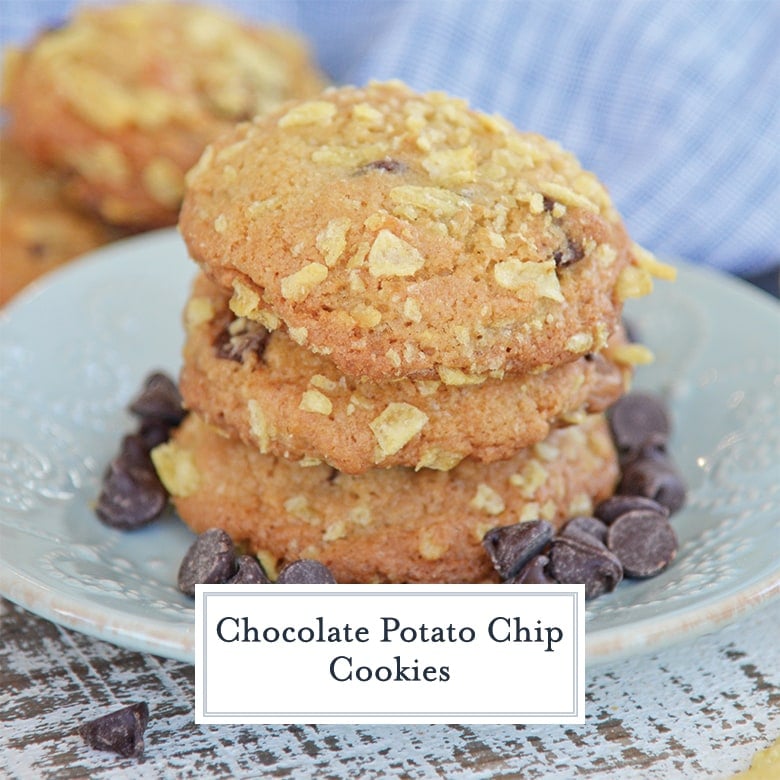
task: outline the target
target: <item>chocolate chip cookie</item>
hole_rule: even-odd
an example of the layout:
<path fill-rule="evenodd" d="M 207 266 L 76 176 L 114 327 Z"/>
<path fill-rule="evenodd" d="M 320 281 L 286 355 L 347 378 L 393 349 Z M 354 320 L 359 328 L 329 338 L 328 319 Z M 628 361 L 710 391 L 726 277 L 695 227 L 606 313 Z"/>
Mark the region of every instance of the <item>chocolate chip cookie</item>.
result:
<path fill-rule="evenodd" d="M 186 407 L 263 452 L 309 463 L 321 460 L 346 473 L 357 474 L 376 467 L 403 466 L 449 470 L 467 456 L 487 463 L 510 457 L 518 450 L 545 439 L 552 427 L 570 424 L 589 414 L 602 411 L 625 391 L 631 370 L 613 361 L 608 354 L 594 353 L 546 371 L 524 375 L 507 375 L 502 379 L 483 376 L 478 382 L 459 371 L 443 371 L 433 380 L 398 379 L 381 382 L 361 381 L 342 375 L 333 362 L 298 345 L 284 329 L 269 330 L 262 323 L 235 313 L 245 311 L 243 297 L 221 290 L 201 275 L 196 281 L 185 311 L 187 332 L 180 386 Z M 615 337 L 609 342 L 619 354 L 620 337 Z"/>
<path fill-rule="evenodd" d="M 286 32 L 254 27 L 215 8 L 172 2 L 131 2 L 115 6 L 83 8 L 59 28 L 42 32 L 27 48 L 10 53 L 5 66 L 5 88 L 10 134 L 31 157 L 69 175 L 69 193 L 109 222 L 141 229 L 175 224 L 186 173 L 211 139 L 238 121 L 264 112 L 288 98 L 316 94 L 325 83 L 301 40 Z"/>
<path fill-rule="evenodd" d="M 152 458 L 181 518 L 197 533 L 216 526 L 227 531 L 238 546 L 259 556 L 271 578 L 283 563 L 302 558 L 314 558 L 329 566 L 337 582 L 469 582 L 496 581 L 497 575 L 481 541 L 489 529 L 539 517 L 560 525 L 573 514 L 590 512 L 594 503 L 611 494 L 618 474 L 616 456 L 603 415 L 590 416 L 578 426 L 553 431 L 545 441 L 489 466 L 467 458 L 449 472 L 401 468 L 375 469 L 359 476 L 349 476 L 323 464 L 309 467 L 257 451 L 190 414 L 169 442 L 153 449 Z"/>
<path fill-rule="evenodd" d="M 455 371 L 478 381 L 487 376 L 544 370 L 604 349 L 619 320 L 624 299 L 649 293 L 658 263 L 632 243 L 602 184 L 558 144 L 534 134 L 521 132 L 499 117 L 485 115 L 442 93 L 417 94 L 398 81 L 329 89 L 313 99 L 294 101 L 218 137 L 189 174 L 179 225 L 191 255 L 221 288 L 242 290 L 246 317 L 284 325 L 295 342 L 328 358 L 347 376 L 384 380 L 394 377 L 437 379 L 441 371 Z"/>

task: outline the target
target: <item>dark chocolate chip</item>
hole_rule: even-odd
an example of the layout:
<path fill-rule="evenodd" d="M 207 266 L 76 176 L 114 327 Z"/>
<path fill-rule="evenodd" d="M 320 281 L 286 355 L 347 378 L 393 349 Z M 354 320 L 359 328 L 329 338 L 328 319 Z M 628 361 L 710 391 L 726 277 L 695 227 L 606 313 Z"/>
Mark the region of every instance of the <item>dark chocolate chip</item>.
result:
<path fill-rule="evenodd" d="M 560 535 L 567 536 L 580 536 L 585 535 L 585 540 L 588 541 L 594 538 L 602 544 L 606 542 L 607 529 L 607 525 L 601 520 L 595 517 L 585 516 L 577 516 L 568 521 L 560 533 Z"/>
<path fill-rule="evenodd" d="M 686 486 L 671 460 L 653 457 L 636 459 L 624 466 L 621 479 L 617 489 L 618 494 L 645 496 L 664 506 L 672 515 L 684 505 L 686 494 Z"/>
<path fill-rule="evenodd" d="M 97 515 L 104 524 L 122 530 L 132 530 L 146 525 L 161 515 L 168 503 L 168 495 L 155 470 L 143 439 L 139 436 L 126 436 L 123 440 L 121 452 L 109 465 L 104 476 L 95 509 Z"/>
<path fill-rule="evenodd" d="M 503 580 L 511 579 L 534 557 L 541 553 L 553 538 L 554 532 L 553 526 L 545 520 L 533 520 L 510 525 L 493 528 L 485 534 L 481 543 L 489 555 L 495 569 Z"/>
<path fill-rule="evenodd" d="M 549 558 L 544 555 L 537 555 L 527 562 L 513 578 L 506 582 L 510 584 L 553 584 L 558 582 L 548 574 L 547 569 L 549 562 Z"/>
<path fill-rule="evenodd" d="M 550 553 L 549 574 L 560 583 L 576 584 L 581 583 L 585 585 L 585 599 L 593 599 L 616 588 L 623 576 L 621 563 L 616 556 L 595 539 L 593 544 L 583 542 L 580 538 L 558 536 L 553 542 Z"/>
<path fill-rule="evenodd" d="M 201 533 L 192 544 L 182 560 L 178 574 L 178 587 L 185 594 L 194 596 L 196 584 L 216 584 L 225 583 L 236 574 L 236 557 L 233 543 L 229 535 L 222 529 L 214 528 Z"/>
<path fill-rule="evenodd" d="M 172 426 L 165 422 L 157 420 L 147 420 L 142 423 L 137 433 L 143 441 L 146 448 L 150 450 L 163 443 L 169 440 Z"/>
<path fill-rule="evenodd" d="M 227 582 L 227 584 L 269 584 L 270 580 L 256 558 L 250 555 L 240 555 L 236 561 L 237 571 Z"/>
<path fill-rule="evenodd" d="M 215 341 L 214 346 L 218 357 L 242 363 L 253 353 L 261 360 L 269 337 L 269 332 L 260 324 L 251 320 L 241 319 L 231 319 L 219 333 Z"/>
<path fill-rule="evenodd" d="M 280 573 L 277 582 L 280 584 L 335 584 L 336 581 L 328 567 L 318 561 L 310 559 L 302 559 L 288 564 Z"/>
<path fill-rule="evenodd" d="M 627 512 L 639 509 L 656 512 L 666 517 L 670 514 L 668 508 L 645 496 L 625 494 L 617 494 L 598 504 L 594 511 L 595 516 L 608 525 L 612 524 L 616 519 Z"/>
<path fill-rule="evenodd" d="M 566 244 L 563 248 L 558 250 L 553 253 L 553 257 L 556 267 L 560 268 L 569 266 L 583 259 L 585 255 L 584 251 L 581 245 L 570 237 L 566 235 Z"/>
<path fill-rule="evenodd" d="M 636 451 L 652 438 L 657 444 L 665 443 L 670 431 L 670 423 L 664 405 L 657 397 L 646 393 L 634 392 L 621 397 L 609 410 L 608 417 L 613 438 L 619 454 L 623 458 Z"/>
<path fill-rule="evenodd" d="M 171 378 L 161 372 L 151 373 L 146 379 L 142 391 L 132 402 L 129 407 L 131 412 L 145 421 L 155 420 L 164 422 L 170 425 L 178 425 L 183 418 L 185 413 L 183 409 L 181 396 L 176 385 Z"/>
<path fill-rule="evenodd" d="M 620 560 L 627 577 L 643 578 L 655 576 L 666 568 L 676 556 L 678 545 L 677 537 L 667 518 L 657 512 L 638 509 L 621 515 L 609 527 L 607 538 L 608 547 Z"/>
<path fill-rule="evenodd" d="M 406 170 L 407 166 L 403 163 L 392 158 L 384 158 L 369 162 L 357 169 L 356 174 L 364 174 L 372 170 L 376 170 L 393 174 L 400 173 Z"/>
<path fill-rule="evenodd" d="M 79 734 L 90 747 L 101 750 L 114 752 L 124 757 L 140 757 L 144 750 L 144 743 L 143 734 L 147 726 L 149 714 L 148 705 L 144 702 L 140 702 L 122 708 L 88 722 L 79 727 Z"/>

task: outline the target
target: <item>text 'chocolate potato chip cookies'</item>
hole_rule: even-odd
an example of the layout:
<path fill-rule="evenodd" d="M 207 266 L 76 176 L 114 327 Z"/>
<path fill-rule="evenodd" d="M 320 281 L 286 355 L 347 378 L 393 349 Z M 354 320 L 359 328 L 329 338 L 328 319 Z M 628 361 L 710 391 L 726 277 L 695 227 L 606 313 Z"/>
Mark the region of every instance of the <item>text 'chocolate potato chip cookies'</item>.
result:
<path fill-rule="evenodd" d="M 295 343 L 284 330 L 268 331 L 261 323 L 239 316 L 229 308 L 230 295 L 200 276 L 196 281 L 184 314 L 187 332 L 180 386 L 187 408 L 262 451 L 306 463 L 323 461 L 343 472 L 357 474 L 376 467 L 402 466 L 448 470 L 468 456 L 487 463 L 508 458 L 519 450 L 544 439 L 553 428 L 581 420 L 585 414 L 601 412 L 624 393 L 631 371 L 609 357 L 625 343 L 618 333 L 603 351 L 542 372 L 467 382 L 459 372 L 445 373 L 435 380 L 396 379 L 379 382 L 354 380 L 342 374 L 327 357 L 313 353 Z"/>
<path fill-rule="evenodd" d="M 618 323 L 624 300 L 650 292 L 653 274 L 668 275 L 672 272 L 631 242 L 602 184 L 556 143 L 513 128 L 507 121 L 472 110 L 462 101 L 439 93 L 417 94 L 397 81 L 328 89 L 312 100 L 289 102 L 272 113 L 240 125 L 213 142 L 189 174 L 179 225 L 190 253 L 212 280 L 236 295 L 244 316 L 271 328 L 284 327 L 296 343 L 329 358 L 344 375 L 379 380 L 402 377 L 435 379 L 448 370 L 475 380 L 547 369 L 603 349 Z"/>
<path fill-rule="evenodd" d="M 252 26 L 219 10 L 187 3 L 165 2 L 131 2 L 113 6 L 82 8 L 62 26 L 42 32 L 27 48 L 9 52 L 4 65 L 5 107 L 8 112 L 8 133 L 32 158 L 68 176 L 68 194 L 110 223 L 141 229 L 175 224 L 187 170 L 195 163 L 208 142 L 234 124 L 275 107 L 284 100 L 318 93 L 326 82 L 313 63 L 302 40 L 289 33 Z"/>

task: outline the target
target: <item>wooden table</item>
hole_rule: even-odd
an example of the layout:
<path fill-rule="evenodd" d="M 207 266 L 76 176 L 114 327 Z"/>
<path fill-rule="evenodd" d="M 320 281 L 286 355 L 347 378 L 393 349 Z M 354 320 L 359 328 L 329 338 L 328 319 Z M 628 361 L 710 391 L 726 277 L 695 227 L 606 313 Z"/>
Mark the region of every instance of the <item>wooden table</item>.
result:
<path fill-rule="evenodd" d="M 218 778 L 276 777 L 295 778 L 522 778 L 528 780 L 547 778 L 693 779 L 726 777 L 748 766 L 754 753 L 774 741 L 780 730 L 780 599 L 713 634 L 693 639 L 652 655 L 636 657 L 588 670 L 586 725 L 582 726 L 198 726 L 193 722 L 194 672 L 192 665 L 126 650 L 65 629 L 37 617 L 3 600 L 0 606 L 0 778 L 31 778 Z M 127 759 L 88 748 L 75 732 L 80 723 L 132 701 L 147 700 L 151 712 L 142 759 Z"/>

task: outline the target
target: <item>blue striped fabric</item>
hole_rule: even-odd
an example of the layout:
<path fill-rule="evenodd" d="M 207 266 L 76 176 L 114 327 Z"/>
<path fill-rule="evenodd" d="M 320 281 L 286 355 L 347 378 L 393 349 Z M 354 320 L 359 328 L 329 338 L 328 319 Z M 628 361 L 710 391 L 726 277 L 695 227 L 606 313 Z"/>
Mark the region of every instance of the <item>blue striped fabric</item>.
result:
<path fill-rule="evenodd" d="M 296 28 L 310 39 L 322 65 L 337 83 L 359 83 L 372 79 L 400 78 L 419 89 L 441 89 L 466 98 L 478 109 L 503 114 L 520 127 L 553 137 L 571 150 L 606 183 L 633 236 L 652 251 L 739 273 L 757 272 L 780 263 L 780 2 L 773 0 L 277 0 L 223 2 L 246 17 Z M 59 22 L 74 5 L 64 0 L 0 0 L 0 38 L 3 43 L 27 41 L 37 27 Z"/>

